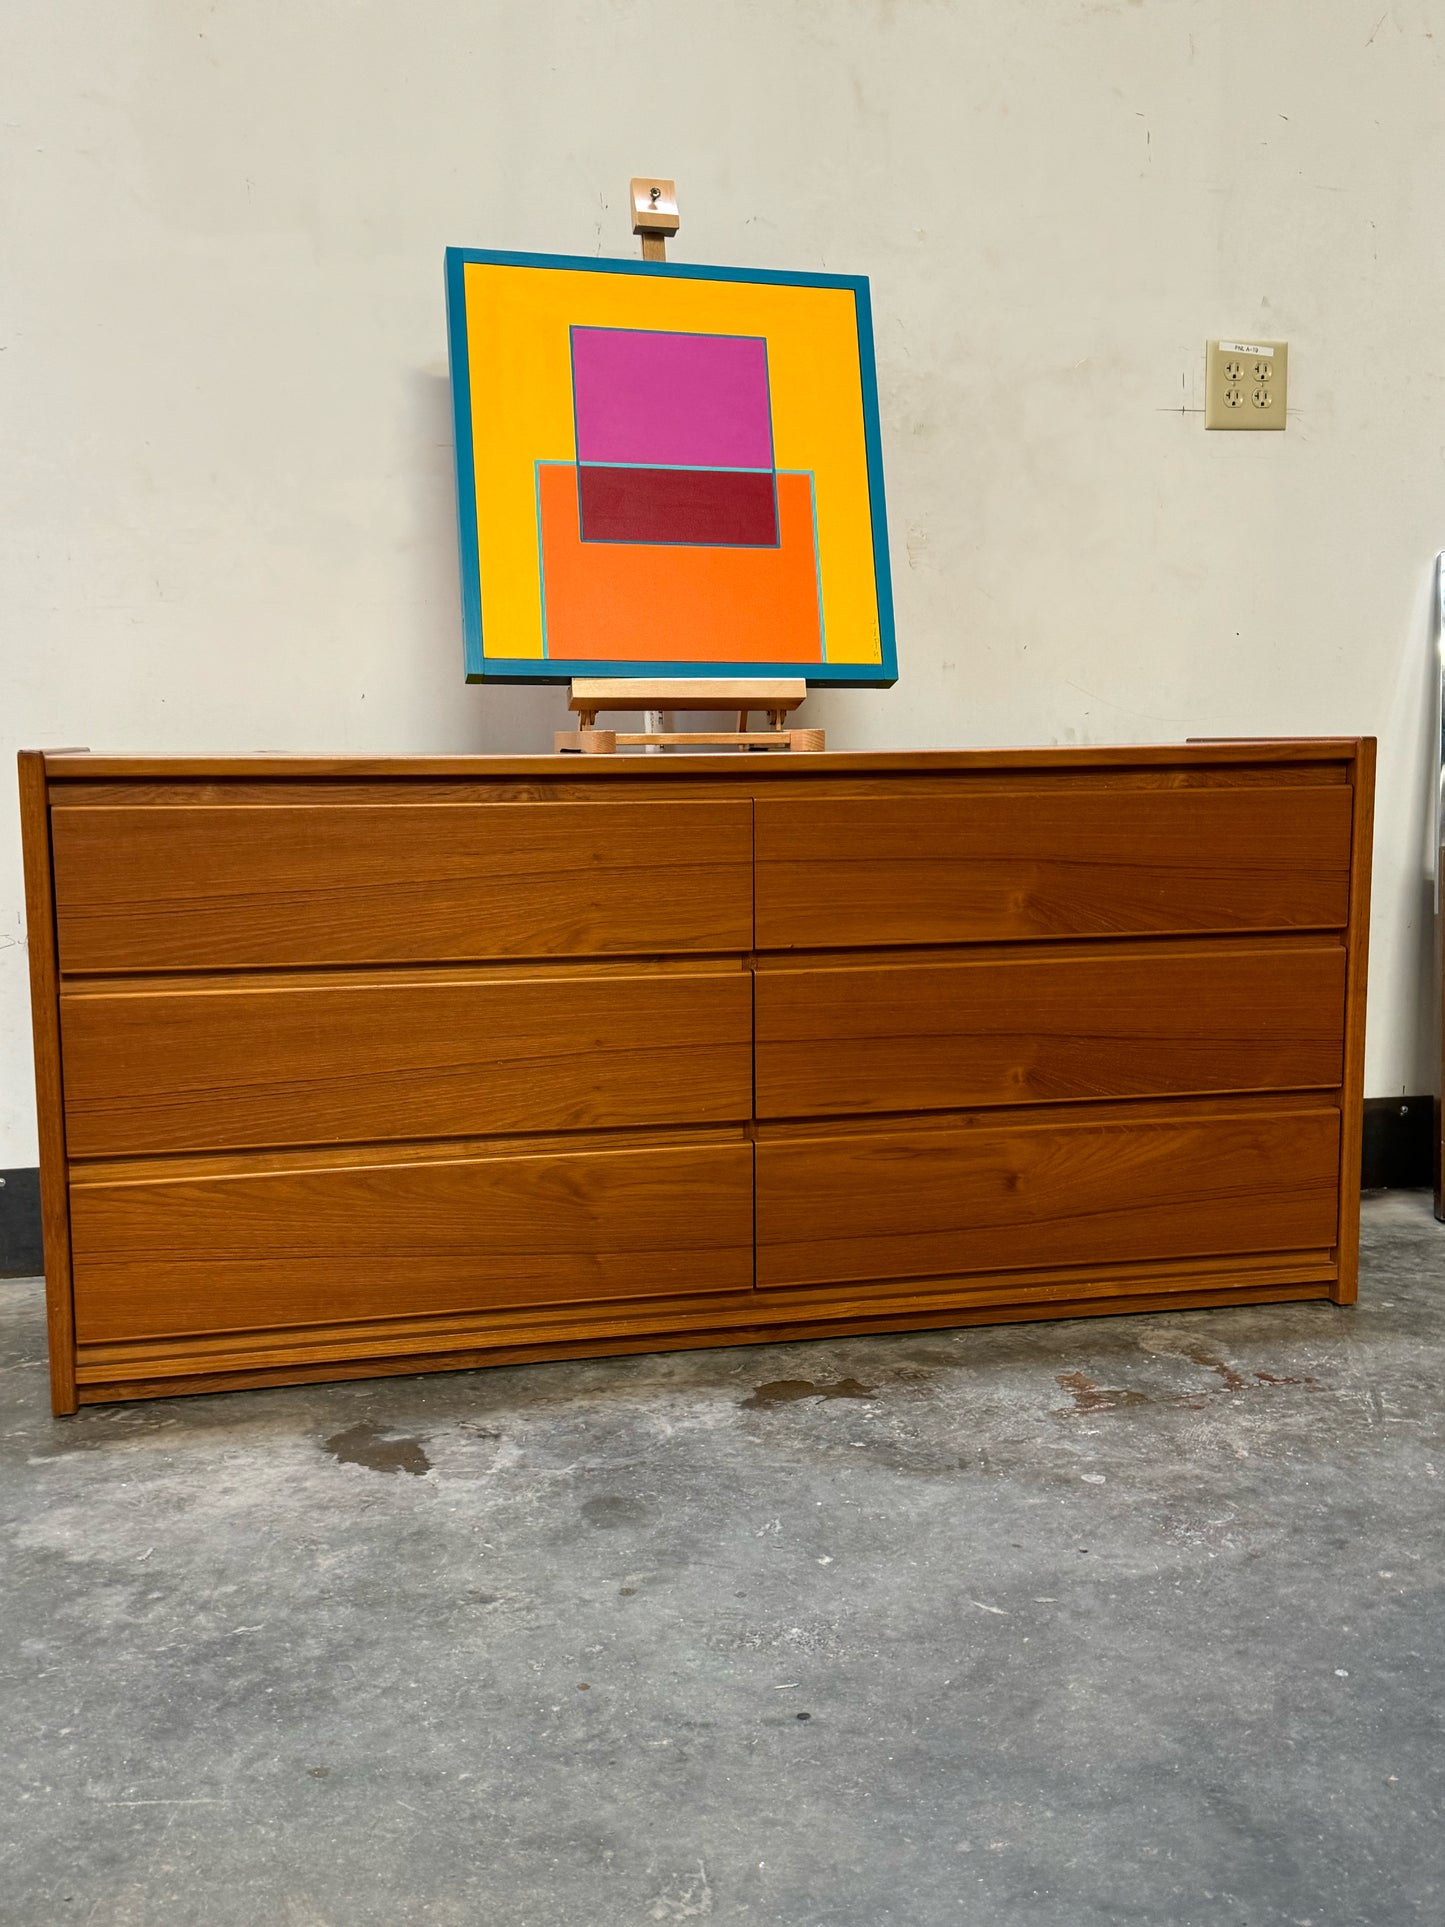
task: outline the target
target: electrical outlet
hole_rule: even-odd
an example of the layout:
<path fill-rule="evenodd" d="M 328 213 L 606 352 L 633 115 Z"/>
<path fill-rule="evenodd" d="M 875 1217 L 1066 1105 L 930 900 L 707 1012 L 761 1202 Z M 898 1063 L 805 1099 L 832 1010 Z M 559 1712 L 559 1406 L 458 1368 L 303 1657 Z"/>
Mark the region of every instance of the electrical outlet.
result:
<path fill-rule="evenodd" d="M 1205 425 L 1206 429 L 1282 430 L 1286 427 L 1288 344 L 1281 341 L 1251 342 L 1211 340 L 1206 343 Z"/>

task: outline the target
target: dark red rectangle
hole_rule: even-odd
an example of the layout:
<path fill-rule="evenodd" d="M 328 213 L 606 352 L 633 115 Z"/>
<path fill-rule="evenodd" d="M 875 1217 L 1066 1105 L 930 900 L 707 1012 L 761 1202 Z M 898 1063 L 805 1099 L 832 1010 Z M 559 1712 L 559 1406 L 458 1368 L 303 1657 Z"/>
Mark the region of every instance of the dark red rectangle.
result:
<path fill-rule="evenodd" d="M 751 547 L 777 547 L 779 540 L 775 486 L 773 472 L 635 467 L 586 464 L 578 469 L 581 534 L 584 541 Z"/>

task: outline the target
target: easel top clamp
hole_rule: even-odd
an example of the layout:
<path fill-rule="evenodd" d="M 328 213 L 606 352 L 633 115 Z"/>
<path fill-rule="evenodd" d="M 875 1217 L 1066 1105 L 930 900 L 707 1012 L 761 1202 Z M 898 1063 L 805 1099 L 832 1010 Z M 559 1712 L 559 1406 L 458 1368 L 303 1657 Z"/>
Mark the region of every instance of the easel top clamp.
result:
<path fill-rule="evenodd" d="M 790 715 L 807 697 L 806 681 L 749 678 L 660 680 L 589 678 L 571 682 L 568 708 L 577 716 L 577 729 L 554 733 L 557 752 L 610 755 L 620 748 L 660 749 L 702 747 L 771 751 L 823 751 L 825 731 L 787 727 Z M 634 178 L 630 183 L 634 234 L 641 238 L 643 261 L 666 261 L 666 237 L 677 232 L 680 222 L 673 180 Z M 732 731 L 666 731 L 661 726 L 663 710 L 736 710 L 739 725 Z M 646 711 L 649 727 L 639 733 L 596 728 L 597 717 L 606 711 Z M 761 712 L 767 717 L 767 730 L 749 730 L 750 713 Z"/>

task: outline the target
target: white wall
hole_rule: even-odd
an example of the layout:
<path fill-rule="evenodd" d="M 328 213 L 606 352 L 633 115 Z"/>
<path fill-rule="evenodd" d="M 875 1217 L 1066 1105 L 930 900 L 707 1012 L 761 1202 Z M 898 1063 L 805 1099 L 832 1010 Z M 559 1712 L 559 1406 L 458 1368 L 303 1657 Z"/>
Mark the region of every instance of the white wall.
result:
<path fill-rule="evenodd" d="M 873 278 L 903 677 L 893 693 L 820 695 L 805 713 L 843 747 L 1142 741 L 1205 733 L 1377 732 L 1381 738 L 1369 1092 L 1429 1089 L 1424 872 L 1429 558 L 1445 537 L 1445 0 L 410 0 L 9 0 L 0 84 L 0 727 L 5 747 L 83 743 L 109 749 L 537 750 L 559 718 L 556 692 L 469 689 L 461 682 L 440 261 L 446 243 L 629 254 L 624 190 L 632 173 L 675 174 L 685 215 L 677 259 L 867 272 Z M 35 1160 L 18 840 L 10 776 L 0 782 L 0 1166 Z M 1219 333 L 1288 338 L 1293 412 L 1283 437 L 1203 432 L 1202 342 Z"/>

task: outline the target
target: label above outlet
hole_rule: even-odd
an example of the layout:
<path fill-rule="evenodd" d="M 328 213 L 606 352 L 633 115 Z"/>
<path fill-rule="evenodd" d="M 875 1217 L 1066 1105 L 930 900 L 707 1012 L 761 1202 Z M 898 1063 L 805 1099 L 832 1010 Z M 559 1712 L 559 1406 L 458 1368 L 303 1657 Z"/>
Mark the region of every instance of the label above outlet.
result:
<path fill-rule="evenodd" d="M 1221 353 L 1272 358 L 1276 352 L 1273 344 L 1253 344 L 1224 341 L 1218 341 L 1217 346 Z"/>

